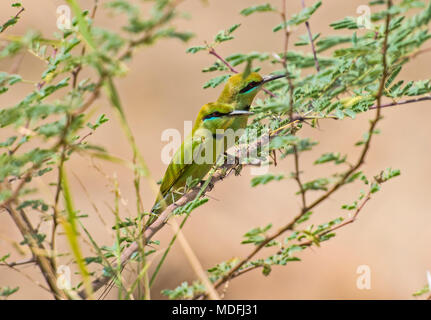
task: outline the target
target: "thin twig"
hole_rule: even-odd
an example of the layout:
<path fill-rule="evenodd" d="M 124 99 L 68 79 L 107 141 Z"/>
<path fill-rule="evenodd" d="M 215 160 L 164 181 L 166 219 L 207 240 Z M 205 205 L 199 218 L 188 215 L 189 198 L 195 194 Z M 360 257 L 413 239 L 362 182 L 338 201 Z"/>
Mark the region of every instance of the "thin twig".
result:
<path fill-rule="evenodd" d="M 49 293 L 52 294 L 52 291 L 47 287 L 43 285 L 38 281 L 34 279 L 29 275 L 13 265 L 4 264 L 6 266 L 25 277 L 26 278 L 37 286 Z"/>
<path fill-rule="evenodd" d="M 290 33 L 286 26 L 284 30 L 284 49 L 282 63 L 285 70 L 285 74 L 287 75 L 287 79 L 289 86 L 289 99 L 290 101 L 289 118 L 293 120 L 294 106 L 294 85 L 289 73 L 288 68 L 288 64 L 287 57 L 289 41 Z M 297 146 L 293 145 L 294 162 L 295 166 L 294 178 L 298 185 L 300 192 L 301 196 L 302 206 L 301 212 L 305 214 L 306 202 L 306 191 L 303 186 L 300 176 L 299 159 L 299 154 Z M 285 23 L 287 16 L 287 5 L 286 0 L 282 0 L 282 10 L 281 15 L 282 23 Z M 296 134 L 295 126 L 292 126 L 291 134 L 294 135 Z"/>
<path fill-rule="evenodd" d="M 24 139 L 28 134 L 30 122 L 30 120 L 27 120 L 26 124 L 24 128 L 26 130 L 21 130 L 23 131 L 21 135 L 21 139 L 17 141 L 23 141 Z M 11 155 L 15 154 L 18 150 L 23 144 L 23 143 L 18 142 L 16 146 L 12 149 L 8 151 L 9 155 Z"/>
<path fill-rule="evenodd" d="M 313 37 L 308 19 L 305 23 L 307 30 L 311 46 L 315 63 L 315 66 L 318 73 L 320 71 L 320 67 L 319 64 L 315 47 Z M 305 8 L 305 0 L 301 0 L 302 8 Z"/>
<path fill-rule="evenodd" d="M 231 64 L 217 53 L 213 47 L 211 47 L 210 49 L 209 47 L 208 53 L 214 56 L 222 62 L 231 72 L 236 74 L 239 73 Z M 274 93 L 265 88 L 261 89 L 266 93 L 272 97 L 277 97 Z"/>
<path fill-rule="evenodd" d="M 345 226 L 354 222 L 355 222 L 360 212 L 371 198 L 371 190 L 365 197 L 363 201 L 359 207 L 356 210 L 353 216 L 348 220 L 335 226 L 324 232 L 320 234 L 320 236 L 329 234 L 330 233 Z M 305 243 L 301 243 L 301 245 L 308 245 L 306 241 Z"/>
<path fill-rule="evenodd" d="M 8 263 L 0 263 L 0 266 L 6 266 L 11 267 L 25 265 L 29 264 L 36 263 L 36 261 L 34 257 L 32 257 L 30 258 L 18 261 L 16 261 Z"/>
<path fill-rule="evenodd" d="M 338 229 L 342 228 L 356 221 L 359 214 L 362 211 L 366 204 L 371 198 L 371 192 L 369 192 L 361 204 L 356 210 L 352 218 L 349 219 L 342 223 L 332 227 L 329 229 L 319 234 L 319 238 L 326 235 L 331 233 Z M 259 268 L 263 266 L 261 265 L 257 264 L 237 271 L 236 273 L 232 274 L 231 279 L 235 278 L 243 274 L 248 272 Z M 311 246 L 315 242 L 311 240 L 304 242 L 299 242 L 298 245 L 302 247 L 307 247 Z"/>
<path fill-rule="evenodd" d="M 287 73 L 288 72 L 287 67 L 287 54 L 288 46 L 289 34 L 290 36 L 289 31 L 287 26 L 284 26 L 284 30 L 283 28 L 284 34 L 283 36 L 284 40 L 284 46 L 282 63 L 288 78 L 290 78 L 288 74 Z M 282 23 L 285 24 L 286 22 L 287 16 L 286 12 L 287 8 L 286 0 L 282 0 L 282 10 L 280 14 L 281 15 Z"/>
<path fill-rule="evenodd" d="M 63 174 L 63 172 L 62 174 L 64 164 L 66 157 L 66 148 L 63 144 L 63 146 L 60 157 L 60 161 L 58 165 L 58 171 L 56 191 L 55 193 L 53 209 L 53 222 L 51 230 L 51 249 L 54 253 L 55 252 L 56 244 L 56 232 L 59 222 L 59 212 L 58 207 L 61 190 L 62 179 L 61 178 Z M 53 256 L 54 266 L 56 265 L 56 260 Z"/>
<path fill-rule="evenodd" d="M 426 49 L 422 49 L 418 50 L 415 52 L 407 56 L 408 59 L 413 59 L 417 57 L 417 56 L 431 51 L 431 48 L 424 48 Z"/>
<path fill-rule="evenodd" d="M 14 61 L 12 65 L 9 70 L 10 75 L 11 74 L 13 74 L 17 73 L 20 67 L 25 55 L 25 51 L 24 53 L 20 54 Z"/>
<path fill-rule="evenodd" d="M 17 20 L 21 17 L 19 17 L 20 15 L 25 9 L 23 6 L 11 20 Z M 5 31 L 9 26 L 10 28 L 10 25 L 5 26 L 7 27 L 2 28 L 2 30 L 0 32 L 1 33 Z"/>
<path fill-rule="evenodd" d="M 105 80 L 106 80 L 104 75 L 102 75 L 96 84 L 95 87 L 87 101 L 83 103 L 83 105 L 78 109 L 73 112 L 72 116 L 76 116 L 86 111 L 97 99 L 100 95 L 100 91 Z"/>
<path fill-rule="evenodd" d="M 235 73 L 239 73 L 238 72 L 233 66 L 217 53 L 213 47 L 211 47 L 208 52 L 210 54 L 214 56 L 222 62 L 231 72 L 237 74 Z"/>
<path fill-rule="evenodd" d="M 424 97 L 423 97 L 412 99 L 405 100 L 401 101 L 397 101 L 385 104 L 381 104 L 380 106 L 380 109 L 389 107 L 401 105 L 418 102 L 431 100 L 431 96 L 426 96 Z M 374 106 L 369 107 L 370 110 L 379 108 L 377 105 L 372 105 Z"/>
<path fill-rule="evenodd" d="M 23 237 L 27 242 L 32 254 L 35 258 L 37 263 L 36 263 L 49 286 L 51 292 L 56 299 L 62 298 L 63 299 L 67 298 L 64 292 L 60 290 L 57 286 L 56 270 L 53 267 L 52 260 L 46 255 L 46 250 L 42 244 L 38 242 L 36 235 L 33 228 L 24 214 L 21 209 L 21 213 L 19 215 L 10 205 L 5 207 L 15 224 L 17 226 Z"/>
<path fill-rule="evenodd" d="M 72 84 L 72 88 L 76 88 L 78 77 L 79 74 L 82 69 L 82 63 L 79 63 L 77 67 L 72 71 L 72 78 L 73 76 Z M 98 5 L 98 1 L 100 0 L 94 0 L 94 3 L 91 15 L 91 19 L 94 20 L 97 11 Z M 81 57 L 85 55 L 86 50 L 86 46 L 83 46 L 81 52 Z"/>

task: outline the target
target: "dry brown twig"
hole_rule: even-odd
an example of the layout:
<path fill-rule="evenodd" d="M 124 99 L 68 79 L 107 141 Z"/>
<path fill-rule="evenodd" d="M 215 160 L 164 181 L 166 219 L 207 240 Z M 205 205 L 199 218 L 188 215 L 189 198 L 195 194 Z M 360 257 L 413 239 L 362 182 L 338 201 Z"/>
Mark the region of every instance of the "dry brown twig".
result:
<path fill-rule="evenodd" d="M 52 262 L 52 260 L 46 253 L 47 251 L 43 244 L 37 241 L 36 234 L 33 227 L 22 209 L 19 214 L 12 206 L 8 205 L 3 207 L 9 214 L 21 233 L 23 237 L 27 242 L 28 246 L 36 260 L 36 264 L 40 270 L 50 289 L 50 291 L 56 299 L 67 299 L 67 295 L 57 287 L 57 283 L 56 270 Z"/>
<path fill-rule="evenodd" d="M 313 38 L 310 25 L 308 19 L 305 23 L 310 42 L 315 63 L 315 67 L 318 73 L 320 71 L 319 60 L 318 62 L 317 53 L 315 47 Z M 303 8 L 305 8 L 305 0 L 301 0 L 302 9 Z"/>
<path fill-rule="evenodd" d="M 287 57 L 290 33 L 289 29 L 285 26 L 284 33 L 284 49 L 282 63 L 286 73 L 289 86 L 289 99 L 290 103 L 289 116 L 290 119 L 293 119 L 294 107 L 294 85 L 288 69 Z M 305 213 L 306 203 L 306 192 L 303 186 L 300 175 L 299 160 L 299 153 L 296 145 L 293 145 L 294 164 L 295 168 L 294 174 L 294 178 L 299 188 L 301 197 L 302 205 L 302 213 Z M 282 10 L 280 14 L 283 24 L 287 19 L 287 4 L 286 0 L 282 0 Z M 293 126 L 291 130 L 291 134 L 295 135 L 297 129 Z"/>
<path fill-rule="evenodd" d="M 319 238 L 326 235 L 330 234 L 337 230 L 342 228 L 356 221 L 360 212 L 362 211 L 365 206 L 371 198 L 371 191 L 365 197 L 361 204 L 360 204 L 351 218 L 323 232 L 319 236 Z M 231 276 L 231 280 L 243 274 L 248 272 L 262 267 L 262 265 L 252 265 L 252 266 L 245 268 L 240 269 Z M 297 246 L 298 245 L 302 247 L 308 247 L 315 243 L 313 240 L 309 240 L 305 242 L 298 242 Z M 272 238 L 271 236 L 271 241 L 279 236 Z M 228 283 L 228 281 L 225 282 Z"/>

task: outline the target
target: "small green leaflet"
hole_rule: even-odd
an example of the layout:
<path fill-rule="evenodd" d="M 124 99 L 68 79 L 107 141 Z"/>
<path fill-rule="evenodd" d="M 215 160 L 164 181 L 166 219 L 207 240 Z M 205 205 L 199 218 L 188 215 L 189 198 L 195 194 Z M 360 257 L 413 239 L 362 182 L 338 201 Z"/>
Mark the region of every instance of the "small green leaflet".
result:
<path fill-rule="evenodd" d="M 194 54 L 200 51 L 205 50 L 208 48 L 205 46 L 194 46 L 196 47 L 191 47 L 186 50 L 186 53 L 190 53 Z"/>
<path fill-rule="evenodd" d="M 280 24 L 273 28 L 273 32 L 276 32 L 288 26 L 294 25 L 298 25 L 307 21 L 316 10 L 321 6 L 322 2 L 318 1 L 310 7 L 307 7 L 297 14 L 293 15 L 291 19 L 284 22 Z"/>
<path fill-rule="evenodd" d="M 240 13 L 241 15 L 248 16 L 252 14 L 257 12 L 261 12 L 276 11 L 276 9 L 272 7 L 269 3 L 266 4 L 253 6 L 243 9 Z"/>
<path fill-rule="evenodd" d="M 205 89 L 210 87 L 214 88 L 221 84 L 222 83 L 226 82 L 227 80 L 230 76 L 228 75 L 222 75 L 211 79 L 204 84 L 203 88 Z"/>
<path fill-rule="evenodd" d="M 279 181 L 283 179 L 284 177 L 285 176 L 281 174 L 279 175 L 270 174 L 266 174 L 264 175 L 258 176 L 253 178 L 251 181 L 251 186 L 254 187 L 261 184 L 262 185 L 266 184 L 271 181 L 276 180 L 274 181 Z"/>
<path fill-rule="evenodd" d="M 215 42 L 219 43 L 234 39 L 234 38 L 231 34 L 242 24 L 234 24 L 234 25 L 227 29 L 228 30 L 223 30 L 218 32 L 214 39 Z"/>

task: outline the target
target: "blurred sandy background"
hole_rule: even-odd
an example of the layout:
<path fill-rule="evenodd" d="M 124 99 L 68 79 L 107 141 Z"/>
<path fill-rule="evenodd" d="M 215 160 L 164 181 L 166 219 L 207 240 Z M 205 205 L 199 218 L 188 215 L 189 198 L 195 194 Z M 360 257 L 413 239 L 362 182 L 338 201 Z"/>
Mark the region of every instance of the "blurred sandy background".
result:
<path fill-rule="evenodd" d="M 225 297 L 232 299 L 411 299 L 411 294 L 426 283 L 426 270 L 431 270 L 431 256 L 429 246 L 431 242 L 431 217 L 429 208 L 431 172 L 430 154 L 431 146 L 429 119 L 431 113 L 430 102 L 384 109 L 384 119 L 379 126 L 383 133 L 375 138 L 364 169 L 370 176 L 387 167 L 400 168 L 402 175 L 383 186 L 383 191 L 376 194 L 361 213 L 358 221 L 340 230 L 337 237 L 317 248 L 301 253 L 302 262 L 294 262 L 285 267 L 275 267 L 269 277 L 265 277 L 257 270 L 232 281 Z M 246 18 L 240 16 L 238 11 L 250 5 L 268 2 L 256 0 L 212 0 L 207 7 L 196 0 L 189 0 L 179 7 L 191 13 L 192 19 L 177 22 L 181 28 L 193 31 L 197 36 L 187 45 L 174 40 L 160 41 L 155 47 L 145 48 L 136 53 L 128 75 L 117 83 L 128 118 L 139 145 L 155 179 L 162 177 L 166 166 L 161 162 L 160 151 L 166 143 L 160 140 L 162 130 L 175 127 L 182 132 L 184 120 L 192 120 L 202 104 L 216 99 L 221 88 L 202 90 L 202 85 L 211 75 L 202 73 L 201 69 L 214 61 L 207 53 L 192 55 L 185 53 L 186 48 L 212 39 L 216 32 L 238 22 L 243 24 L 236 32 L 236 39 L 218 48 L 221 55 L 257 50 L 274 52 L 282 50 L 282 34 L 270 31 L 280 20 L 279 16 L 270 14 L 256 14 Z M 252 228 L 272 223 L 276 226 L 287 223 L 297 212 L 299 200 L 293 196 L 297 185 L 292 181 L 273 182 L 264 187 L 250 188 L 250 177 L 246 168 L 241 177 L 232 177 L 217 185 L 209 196 L 217 199 L 193 212 L 184 232 L 205 268 L 236 256 L 242 257 L 252 250 L 250 246 L 240 244 L 243 234 Z M 331 166 L 312 167 L 311 163 L 323 152 L 338 151 L 355 155 L 359 152 L 352 146 L 368 128 L 368 119 L 375 116 L 369 112 L 356 121 L 322 121 L 320 130 L 304 129 L 300 134 L 322 142 L 313 151 L 302 155 L 302 170 L 306 171 L 303 180 L 333 172 Z M 109 225 L 114 219 L 105 203 L 112 203 L 113 195 L 106 179 L 92 168 L 89 160 L 76 155 L 68 164 L 68 170 L 81 178 Z M 48 37 L 56 28 L 56 8 L 64 2 L 57 0 L 23 0 L 26 10 L 18 24 L 9 33 L 22 34 L 29 28 L 39 29 Z M 152 292 L 154 298 L 160 298 L 160 289 L 177 287 L 182 281 L 196 279 L 177 242 L 164 267 Z M 90 142 L 106 146 L 112 153 L 130 158 L 131 152 L 106 101 L 103 97 L 95 103 L 99 108 L 97 114 L 106 113 L 111 121 L 90 138 Z M 355 16 L 357 7 L 368 1 L 326 0 L 310 21 L 313 33 L 330 31 L 328 24 L 347 15 Z M 112 238 L 96 216 L 87 197 L 75 177 L 70 174 L 76 206 L 91 217 L 84 222 L 100 244 L 112 245 Z M 361 187 L 351 184 L 315 211 L 311 223 L 320 223 L 343 214 L 341 204 L 355 200 Z M 2 267 L 0 271 L 0 286 L 21 286 L 13 298 L 46 299 L 52 297 L 20 274 Z M 106 174 L 118 176 L 123 196 L 129 203 L 121 208 L 124 216 L 134 212 L 134 192 L 131 172 L 121 167 L 99 162 Z M 429 53 L 417 57 L 400 76 L 406 79 L 426 79 L 431 73 Z M 8 239 L 21 240 L 20 234 L 4 212 L 0 217 L 0 257 L 11 250 Z M 43 68 L 31 55 L 26 55 L 20 71 L 27 79 L 38 79 Z M 356 286 L 358 265 L 368 265 L 371 269 L 371 290 L 359 290 Z M 113 28 L 116 21 L 99 10 L 95 20 L 97 25 Z M 0 20 L 4 21 L 15 13 L 7 0 L 0 3 Z M 156 236 L 164 248 L 173 233 L 168 227 Z M 290 172 L 292 168 L 291 158 L 281 162 L 272 172 Z M 36 267 L 21 267 L 20 269 L 43 283 Z M 9 106 L 19 98 L 6 94 L 1 101 L 1 107 Z M 152 205 L 153 196 L 146 186 L 143 195 L 147 209 Z M 297 1 L 288 1 L 288 13 L 298 12 L 301 4 Z M 19 85 L 17 90 L 23 95 L 29 90 L 28 85 Z M 83 7 L 90 9 L 93 1 L 80 1 Z M 293 38 L 305 33 L 305 29 L 299 28 Z M 49 176 L 43 183 L 52 181 L 55 176 Z M 2 63 L 2 70 L 8 71 L 8 65 Z M 275 5 L 280 5 L 280 1 L 270 1 Z M 267 64 L 265 71 L 272 71 Z M 23 259 L 15 253 L 14 258 Z"/>

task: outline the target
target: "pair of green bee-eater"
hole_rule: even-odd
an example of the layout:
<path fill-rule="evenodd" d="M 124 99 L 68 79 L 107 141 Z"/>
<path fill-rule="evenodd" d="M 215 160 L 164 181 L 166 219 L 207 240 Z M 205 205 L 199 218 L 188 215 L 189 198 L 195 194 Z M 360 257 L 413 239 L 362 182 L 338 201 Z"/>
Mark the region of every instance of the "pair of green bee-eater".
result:
<path fill-rule="evenodd" d="M 249 110 L 253 100 L 264 84 L 270 81 L 284 77 L 284 75 L 276 75 L 261 77 L 258 73 L 252 72 L 247 75 L 241 73 L 230 77 L 217 101 L 205 104 L 200 110 L 196 119 L 191 134 L 184 141 L 181 146 L 175 153 L 166 171 L 161 183 L 159 194 L 152 209 L 152 214 L 159 214 L 169 205 L 182 196 L 188 181 L 195 180 L 202 180 L 216 162 L 221 150 L 225 151 L 232 146 L 233 141 L 227 143 L 223 136 L 218 133 L 230 129 L 234 131 L 245 128 L 250 114 Z M 212 149 L 209 161 L 207 156 L 204 161 L 199 161 L 197 155 L 202 150 L 207 150 L 206 146 Z"/>

